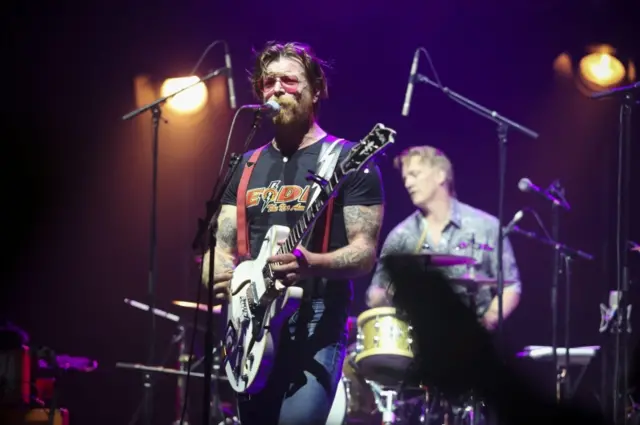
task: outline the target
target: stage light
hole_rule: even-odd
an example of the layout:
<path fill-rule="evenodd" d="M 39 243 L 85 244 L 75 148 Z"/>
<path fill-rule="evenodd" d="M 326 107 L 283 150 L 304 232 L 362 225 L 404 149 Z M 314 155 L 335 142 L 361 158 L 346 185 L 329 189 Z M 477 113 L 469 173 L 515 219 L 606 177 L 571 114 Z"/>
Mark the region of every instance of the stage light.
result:
<path fill-rule="evenodd" d="M 635 66 L 632 57 L 627 53 L 618 51 L 608 44 L 599 44 L 581 48 L 571 49 L 557 56 L 553 63 L 553 67 L 556 75 L 574 80 L 579 90 L 587 95 L 614 87 L 623 84 L 635 81 L 636 77 Z"/>
<path fill-rule="evenodd" d="M 191 114 L 200 111 L 206 104 L 208 97 L 208 93 L 207 88 L 204 83 L 200 83 L 179 93 L 167 100 L 167 107 L 179 114 Z M 161 90 L 161 96 L 167 96 L 189 85 L 199 81 L 199 77 L 194 76 L 189 77 L 171 78 L 166 80 L 162 85 Z"/>
<path fill-rule="evenodd" d="M 617 85 L 624 79 L 626 72 L 624 65 L 616 57 L 609 53 L 605 52 L 595 52 L 589 54 L 581 59 L 579 65 L 580 74 L 582 78 L 591 83 L 603 88 L 607 88 Z"/>

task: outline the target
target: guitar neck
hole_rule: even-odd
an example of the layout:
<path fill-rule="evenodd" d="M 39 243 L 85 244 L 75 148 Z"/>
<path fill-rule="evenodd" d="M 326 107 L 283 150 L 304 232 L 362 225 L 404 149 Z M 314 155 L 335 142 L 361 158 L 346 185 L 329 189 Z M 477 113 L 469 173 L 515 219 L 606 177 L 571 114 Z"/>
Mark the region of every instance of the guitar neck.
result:
<path fill-rule="evenodd" d="M 328 199 L 336 191 L 341 180 L 345 175 L 339 167 L 332 176 L 323 190 L 319 194 L 313 203 L 307 207 L 302 216 L 291 230 L 288 237 L 277 253 L 281 254 L 291 253 L 307 234 L 310 228 L 324 210 Z"/>

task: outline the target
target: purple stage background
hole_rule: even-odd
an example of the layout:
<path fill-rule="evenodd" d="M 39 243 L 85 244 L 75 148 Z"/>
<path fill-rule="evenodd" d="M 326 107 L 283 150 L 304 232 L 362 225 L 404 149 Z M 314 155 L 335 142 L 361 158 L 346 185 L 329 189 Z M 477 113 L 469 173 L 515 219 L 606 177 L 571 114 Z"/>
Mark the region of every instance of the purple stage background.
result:
<path fill-rule="evenodd" d="M 33 340 L 66 354 L 93 357 L 101 363 L 98 372 L 68 375 L 63 384 L 63 405 L 70 409 L 72 423 L 126 424 L 143 394 L 140 373 L 114 368 L 117 361 L 145 363 L 147 355 L 149 316 L 123 303 L 124 297 L 146 302 L 151 171 L 151 118 L 148 113 L 126 123 L 119 118 L 137 106 L 133 79 L 144 74 L 156 81 L 188 73 L 208 43 L 223 38 L 231 47 L 238 104 L 253 103 L 246 72 L 252 65 L 251 49 L 271 40 L 308 42 L 331 64 L 329 99 L 323 105 L 319 122 L 329 132 L 353 140 L 363 137 L 379 121 L 398 130 L 396 152 L 413 144 L 431 144 L 444 150 L 454 162 L 459 199 L 493 214 L 497 214 L 498 148 L 495 125 L 450 101 L 431 86 L 416 86 L 409 118 L 401 117 L 400 112 L 414 49 L 422 45 L 429 51 L 444 85 L 540 133 L 537 141 L 513 131 L 509 134 L 505 220 L 526 205 L 536 209 L 550 230 L 550 206 L 536 196 L 517 191 L 517 180 L 526 176 L 542 187 L 559 177 L 574 209 L 562 217 L 561 238 L 564 243 L 595 255 L 594 262 L 575 261 L 571 301 L 571 346 L 601 344 L 599 305 L 615 285 L 614 260 L 615 177 L 618 104 L 588 100 L 572 83 L 553 75 L 552 62 L 560 52 L 600 40 L 611 29 L 614 46 L 640 39 L 630 24 L 640 20 L 630 1 L 605 13 L 598 2 L 543 1 L 535 2 L 336 2 L 313 3 L 215 2 L 144 2 L 23 5 L 14 11 L 11 27 L 15 54 L 6 65 L 14 75 L 8 81 L 11 98 L 4 111 L 12 134 L 4 137 L 11 153 L 5 154 L 4 203 L 5 247 L 0 317 L 27 329 Z M 190 319 L 193 312 L 170 305 L 173 299 L 194 300 L 198 283 L 191 243 L 218 171 L 233 112 L 228 109 L 224 77 L 211 81 L 208 113 L 189 120 L 164 115 L 170 121 L 160 129 L 157 306 Z M 551 343 L 550 299 L 552 252 L 548 248 L 517 236 L 511 236 L 524 284 L 521 304 L 505 326 L 512 352 L 527 345 Z M 388 202 L 382 237 L 413 210 L 399 176 L 388 161 L 381 162 Z M 156 384 L 156 424 L 173 421 L 174 377 L 164 377 Z M 595 404 L 599 386 L 598 361 L 590 367 L 579 394 Z M 550 388 L 555 376 L 550 366 L 523 364 L 540 385 Z M 170 322 L 157 319 L 157 353 L 162 356 L 175 328 Z M 352 316 L 362 312 L 368 278 L 357 281 Z M 222 50 L 217 48 L 206 58 L 202 71 L 224 66 Z M 251 123 L 243 116 L 234 134 L 233 149 L 239 149 Z M 630 255 L 632 278 L 640 278 L 640 255 Z M 197 419 L 200 402 L 201 382 L 195 383 L 192 404 Z M 539 230 L 530 215 L 520 223 L 524 229 Z M 639 173 L 632 171 L 632 193 L 639 193 Z M 640 227 L 632 220 L 631 239 L 640 240 Z M 420 72 L 430 76 L 427 60 L 421 60 Z M 267 140 L 266 129 L 255 138 L 256 145 Z M 633 201 L 631 218 L 638 216 L 638 201 Z M 636 159 L 640 150 L 636 133 L 633 150 Z"/>

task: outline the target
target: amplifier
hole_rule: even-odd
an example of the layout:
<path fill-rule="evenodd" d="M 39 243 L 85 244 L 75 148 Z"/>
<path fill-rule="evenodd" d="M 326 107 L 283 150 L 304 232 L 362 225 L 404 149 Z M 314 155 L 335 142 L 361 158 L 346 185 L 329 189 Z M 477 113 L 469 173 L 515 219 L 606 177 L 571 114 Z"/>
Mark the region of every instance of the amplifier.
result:
<path fill-rule="evenodd" d="M 24 346 L 13 349 L 0 349 L 0 406 L 23 405 L 29 405 L 31 392 L 32 366 L 30 356 L 29 347 Z"/>

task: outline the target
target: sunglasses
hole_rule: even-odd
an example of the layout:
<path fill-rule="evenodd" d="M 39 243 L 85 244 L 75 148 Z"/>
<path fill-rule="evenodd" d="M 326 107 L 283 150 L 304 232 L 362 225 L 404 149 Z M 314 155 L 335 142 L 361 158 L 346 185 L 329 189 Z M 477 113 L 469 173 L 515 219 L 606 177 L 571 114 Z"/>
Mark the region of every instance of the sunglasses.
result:
<path fill-rule="evenodd" d="M 265 96 L 271 95 L 275 91 L 276 85 L 279 81 L 283 90 L 289 94 L 293 94 L 297 92 L 300 84 L 300 81 L 297 76 L 268 76 L 263 78 L 260 84 L 260 88 Z"/>

